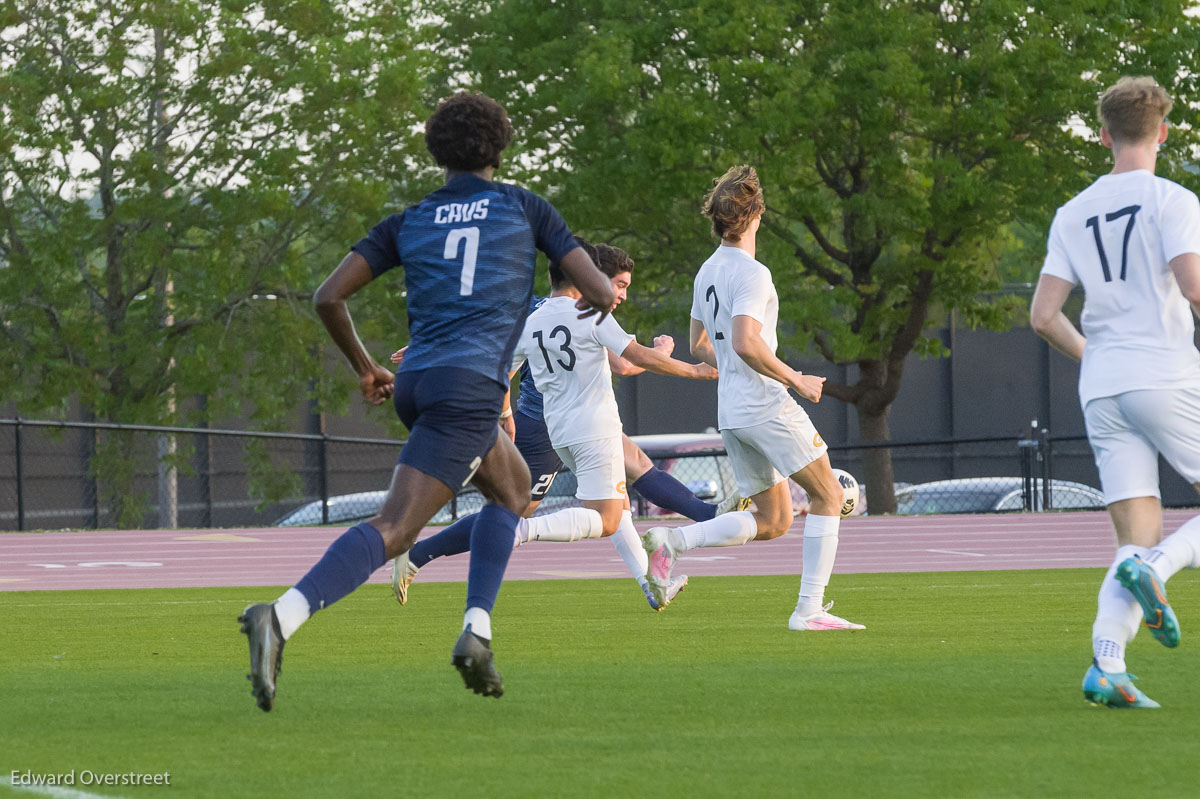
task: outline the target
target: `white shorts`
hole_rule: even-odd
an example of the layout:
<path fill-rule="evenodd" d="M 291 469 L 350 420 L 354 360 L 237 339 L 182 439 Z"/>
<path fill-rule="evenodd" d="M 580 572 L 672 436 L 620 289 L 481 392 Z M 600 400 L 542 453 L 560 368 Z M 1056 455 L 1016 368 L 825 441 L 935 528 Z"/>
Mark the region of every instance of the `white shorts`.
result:
<path fill-rule="evenodd" d="M 828 448 L 805 411 L 797 405 L 791 405 L 770 421 L 747 427 L 722 429 L 721 433 L 740 493 L 745 497 L 751 497 L 788 478 L 824 455 Z"/>
<path fill-rule="evenodd" d="M 562 461 L 577 477 L 576 498 L 580 500 L 624 499 L 626 495 L 626 485 L 623 448 L 621 434 L 614 437 L 592 440 L 555 448 Z"/>
<path fill-rule="evenodd" d="M 1087 434 L 1095 457 L 1106 504 L 1138 497 L 1160 497 L 1157 456 L 1161 454 L 1182 477 L 1193 483 L 1200 482 L 1200 388 L 1137 390 L 1089 401 L 1084 411 Z"/>

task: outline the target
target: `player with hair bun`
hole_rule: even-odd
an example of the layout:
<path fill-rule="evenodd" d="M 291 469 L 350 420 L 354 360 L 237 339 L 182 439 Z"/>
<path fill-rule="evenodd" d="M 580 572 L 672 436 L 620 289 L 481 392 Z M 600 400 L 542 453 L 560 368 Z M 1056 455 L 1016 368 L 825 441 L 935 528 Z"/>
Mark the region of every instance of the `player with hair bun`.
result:
<path fill-rule="evenodd" d="M 769 269 L 755 259 L 756 236 L 766 204 L 755 168 L 746 165 L 729 168 L 705 197 L 703 209 L 720 244 L 695 277 L 690 327 L 691 353 L 698 359 L 718 368 L 718 423 L 741 494 L 752 499 L 757 510 L 732 512 L 715 519 L 679 528 L 655 527 L 642 536 L 649 561 L 647 577 L 653 593 L 669 586 L 677 556 L 694 547 L 730 546 L 776 538 L 788 530 L 793 518 L 788 476 L 807 491 L 812 505 L 804 525 L 802 577 L 798 603 L 787 624 L 790 630 L 853 630 L 865 627 L 830 614 L 823 601 L 836 556 L 843 490 L 831 468 L 825 444 L 806 413 L 789 397 L 788 387 L 814 403 L 820 400 L 825 378 L 799 373 L 776 356 L 778 300 Z"/>

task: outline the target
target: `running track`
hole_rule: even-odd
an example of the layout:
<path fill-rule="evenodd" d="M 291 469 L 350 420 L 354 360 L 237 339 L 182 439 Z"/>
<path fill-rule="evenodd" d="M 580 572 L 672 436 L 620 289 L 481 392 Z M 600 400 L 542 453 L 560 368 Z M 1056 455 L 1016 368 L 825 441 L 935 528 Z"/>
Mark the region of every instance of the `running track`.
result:
<path fill-rule="evenodd" d="M 230 530 L 167 530 L 0 534 L 0 591 L 37 590 L 292 585 L 319 559 L 341 528 L 255 528 Z M 1114 539 L 1106 512 L 1078 512 L 1074 513 L 906 517 L 855 517 L 842 522 L 836 573 L 920 572 L 1087 567 L 1106 567 L 1113 557 Z M 587 541 L 570 544 L 530 544 L 513 553 L 506 579 L 604 578 L 628 575 L 609 541 Z M 681 557 L 678 572 L 698 576 L 799 574 L 801 566 L 801 526 L 798 522 L 784 538 L 745 546 L 694 550 Z M 421 581 L 465 581 L 468 560 L 462 556 L 435 561 L 421 571 Z M 1165 532 L 1172 532 L 1197 511 L 1172 510 L 1165 513 Z M 372 583 L 391 580 L 387 565 L 372 576 Z M 640 530 L 660 522 L 638 523 Z"/>

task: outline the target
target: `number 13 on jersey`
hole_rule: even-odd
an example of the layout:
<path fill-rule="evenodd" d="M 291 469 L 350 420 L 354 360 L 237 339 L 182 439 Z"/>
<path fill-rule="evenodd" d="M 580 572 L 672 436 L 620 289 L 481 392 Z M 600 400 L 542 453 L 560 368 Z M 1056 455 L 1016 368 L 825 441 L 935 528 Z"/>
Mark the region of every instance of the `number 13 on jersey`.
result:
<path fill-rule="evenodd" d="M 463 265 L 460 281 L 459 296 L 468 296 L 472 294 L 479 243 L 480 232 L 478 227 L 457 228 L 448 232 L 442 257 L 447 260 L 457 260 L 460 242 L 466 242 L 463 251 Z"/>

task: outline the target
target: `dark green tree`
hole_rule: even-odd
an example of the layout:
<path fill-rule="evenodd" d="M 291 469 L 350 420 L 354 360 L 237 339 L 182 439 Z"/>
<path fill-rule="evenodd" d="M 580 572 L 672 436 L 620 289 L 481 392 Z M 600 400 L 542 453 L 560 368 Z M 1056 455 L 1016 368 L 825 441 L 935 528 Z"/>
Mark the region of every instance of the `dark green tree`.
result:
<path fill-rule="evenodd" d="M 504 101 L 520 130 L 526 181 L 551 196 L 575 229 L 599 232 L 635 253 L 643 314 L 686 318 L 692 276 L 714 243 L 697 211 L 712 179 L 737 162 L 754 164 L 763 178 L 768 209 L 759 238 L 759 259 L 772 268 L 780 295 L 783 348 L 793 357 L 809 351 L 850 367 L 848 383 L 826 382 L 825 395 L 854 404 L 863 441 L 888 441 L 890 408 L 900 389 L 906 357 L 943 355 L 941 342 L 925 334 L 930 314 L 953 308 L 967 325 L 1001 328 L 1013 322 L 1018 301 L 991 293 L 1000 286 L 995 244 L 1012 236 L 1007 227 L 1018 217 L 1044 231 L 1054 208 L 1105 168 L 1105 153 L 1088 131 L 1097 94 L 1121 74 L 1153 74 L 1179 99 L 1198 97 L 1193 62 L 1198 30 L 1183 1 L 1135 5 L 1092 1 L 1074 4 L 997 0 L 935 2 L 703 0 L 677 5 L 608 0 L 551 5 L 514 0 L 486 3 L 438 0 L 436 35 L 449 61 L 445 85 L 466 82 Z M 1180 102 L 1171 120 L 1181 124 L 1163 153 L 1163 174 L 1195 184 L 1180 168 L 1197 146 L 1196 111 Z M 876 448 L 867 455 L 865 479 L 872 511 L 894 510 L 890 451 Z"/>
<path fill-rule="evenodd" d="M 278 425 L 313 390 L 329 403 L 344 395 L 345 381 L 329 382 L 319 354 L 325 339 L 309 308 L 312 290 L 362 232 L 381 217 L 410 165 L 426 58 L 412 46 L 407 5 L 390 3 L 161 0 L 0 0 L 0 399 L 30 414 L 63 413 L 72 398 L 98 419 L 130 423 L 173 424 L 251 414 L 256 427 Z M 100 453 L 110 497 L 127 522 L 139 509 L 121 491 L 130 460 L 115 439 L 117 451 Z M 184 401 L 199 394 L 208 399 L 200 411 Z"/>

